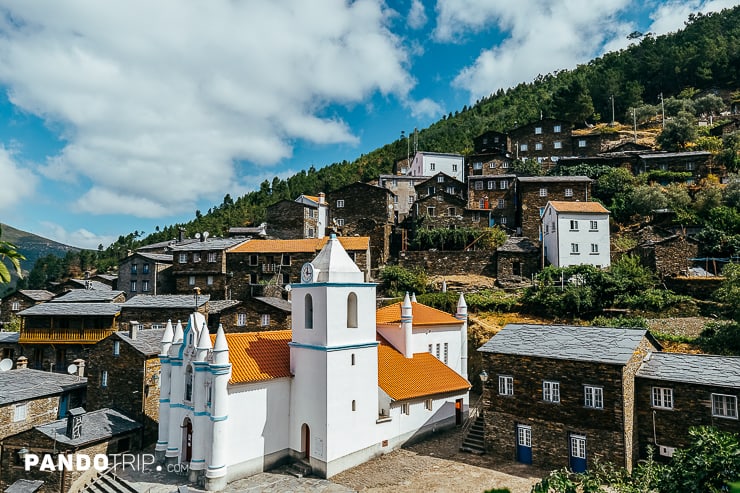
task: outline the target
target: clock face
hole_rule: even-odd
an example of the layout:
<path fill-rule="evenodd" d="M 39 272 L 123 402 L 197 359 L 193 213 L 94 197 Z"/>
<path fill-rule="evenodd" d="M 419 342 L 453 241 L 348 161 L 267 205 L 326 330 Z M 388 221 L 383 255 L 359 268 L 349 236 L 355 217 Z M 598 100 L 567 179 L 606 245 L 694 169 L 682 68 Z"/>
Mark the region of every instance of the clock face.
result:
<path fill-rule="evenodd" d="M 309 262 L 304 264 L 301 270 L 301 281 L 304 283 L 311 283 L 313 280 L 314 269 L 312 264 Z"/>

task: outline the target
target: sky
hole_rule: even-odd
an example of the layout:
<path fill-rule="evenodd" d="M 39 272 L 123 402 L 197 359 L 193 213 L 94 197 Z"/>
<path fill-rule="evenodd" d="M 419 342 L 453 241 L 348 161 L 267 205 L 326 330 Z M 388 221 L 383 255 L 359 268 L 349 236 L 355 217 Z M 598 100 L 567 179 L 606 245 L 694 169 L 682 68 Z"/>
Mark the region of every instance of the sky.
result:
<path fill-rule="evenodd" d="M 216 0 L 38 1 L 0 0 L 0 222 L 70 245 L 93 250 L 135 230 L 147 234 L 159 227 L 193 219 L 195 213 L 220 204 L 227 193 L 236 198 L 257 188 L 264 179 L 286 178 L 303 169 L 354 159 L 417 129 L 423 128 L 482 97 L 557 70 L 573 68 L 607 52 L 628 47 L 627 35 L 634 31 L 659 35 L 681 29 L 690 13 L 717 11 L 740 4 L 740 0 L 395 0 Z"/>

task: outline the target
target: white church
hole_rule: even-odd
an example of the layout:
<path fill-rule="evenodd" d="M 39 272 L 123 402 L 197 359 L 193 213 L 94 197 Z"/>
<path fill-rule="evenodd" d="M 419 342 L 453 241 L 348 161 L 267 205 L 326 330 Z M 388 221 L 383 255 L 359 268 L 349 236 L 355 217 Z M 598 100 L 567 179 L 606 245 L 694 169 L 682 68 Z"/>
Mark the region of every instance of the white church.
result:
<path fill-rule="evenodd" d="M 225 334 L 221 326 L 215 336 L 210 336 L 202 314 L 192 313 L 186 326 L 168 324 L 161 344 L 161 384 L 159 435 L 155 453 L 169 463 L 187 463 L 191 482 L 204 478 L 205 488 L 218 492 L 233 480 L 254 474 L 290 460 L 301 460 L 310 466 L 314 474 L 327 478 L 442 427 L 461 424 L 468 405 L 467 354 L 467 307 L 461 294 L 455 316 L 415 302 L 407 293 L 405 301 L 376 310 L 376 285 L 364 282 L 364 276 L 333 234 L 319 255 L 301 269 L 301 283 L 292 285 L 292 330 Z"/>

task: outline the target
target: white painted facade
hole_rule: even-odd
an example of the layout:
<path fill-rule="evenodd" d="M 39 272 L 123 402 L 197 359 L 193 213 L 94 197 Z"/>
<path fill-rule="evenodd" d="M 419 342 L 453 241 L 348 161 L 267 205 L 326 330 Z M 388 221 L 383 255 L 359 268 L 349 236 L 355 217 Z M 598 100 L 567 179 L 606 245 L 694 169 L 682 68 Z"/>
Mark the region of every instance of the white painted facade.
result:
<path fill-rule="evenodd" d="M 410 315 L 404 319 L 407 347 L 412 350 L 403 357 L 413 360 L 415 352 L 427 352 L 428 344 L 447 343 L 449 365 L 466 388 L 394 401 L 379 385 L 378 327 L 376 323 L 375 284 L 366 283 L 362 274 L 334 236 L 311 264 L 313 268 L 292 290 L 292 335 L 289 344 L 289 376 L 241 383 L 229 383 L 235 364 L 241 364 L 239 358 L 229 353 L 228 338 L 220 326 L 212 346 L 203 315 L 194 312 L 186 327 L 168 325 L 163 338 L 160 359 L 162 363 L 159 435 L 156 450 L 158 456 L 171 463 L 188 463 L 191 481 L 202 479 L 207 489 L 215 491 L 223 489 L 229 481 L 260 472 L 293 458 L 309 463 L 316 474 L 327 478 L 398 447 L 408 440 L 452 424 L 467 402 L 468 383 L 459 376 L 466 364 L 467 352 L 460 347 L 467 330 L 467 316 L 463 297 L 457 315 L 462 323 L 416 330 Z M 407 314 L 412 312 L 408 295 L 404 305 Z M 404 353 L 402 347 L 394 345 L 396 353 Z M 456 417 L 456 400 L 461 409 Z"/>
<path fill-rule="evenodd" d="M 300 195 L 295 201 L 310 207 L 309 212 L 317 219 L 316 230 L 312 232 L 311 230 L 313 229 L 309 223 L 304 223 L 304 238 L 323 238 L 328 224 L 328 205 L 326 202 L 324 193 L 320 193 L 318 197 L 314 197 L 305 195 Z"/>
<path fill-rule="evenodd" d="M 426 152 L 420 152 L 415 154 L 410 167 L 410 174 L 413 176 L 432 176 L 442 172 L 464 183 L 464 157 L 459 154 L 453 154 Z"/>
<path fill-rule="evenodd" d="M 606 268 L 610 266 L 610 245 L 609 212 L 601 206 L 602 212 L 595 211 L 591 212 L 576 210 L 585 203 L 576 202 L 570 203 L 559 202 L 556 204 L 571 204 L 573 205 L 554 206 L 552 202 L 548 202 L 542 216 L 542 225 L 544 256 L 549 263 L 557 267 L 565 267 L 573 265 L 591 265 L 601 268 Z"/>

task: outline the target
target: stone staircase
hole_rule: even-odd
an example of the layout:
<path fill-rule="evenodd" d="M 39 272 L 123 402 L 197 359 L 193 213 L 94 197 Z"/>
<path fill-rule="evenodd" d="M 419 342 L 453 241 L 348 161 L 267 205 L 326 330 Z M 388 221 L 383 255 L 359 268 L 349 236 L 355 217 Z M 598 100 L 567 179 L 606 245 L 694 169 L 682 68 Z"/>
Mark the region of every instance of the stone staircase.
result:
<path fill-rule="evenodd" d="M 78 492 L 81 493 L 140 493 L 140 492 L 123 479 L 117 476 L 112 468 L 98 476 Z"/>
<path fill-rule="evenodd" d="M 285 472 L 295 477 L 300 478 L 310 476 L 312 473 L 312 467 L 306 462 L 302 460 L 296 460 L 290 464 L 285 467 Z"/>
<path fill-rule="evenodd" d="M 468 429 L 463 431 L 463 437 L 462 444 L 460 448 L 461 451 L 480 455 L 485 454 L 485 422 L 483 414 L 481 413 L 474 418 L 470 417 Z"/>

